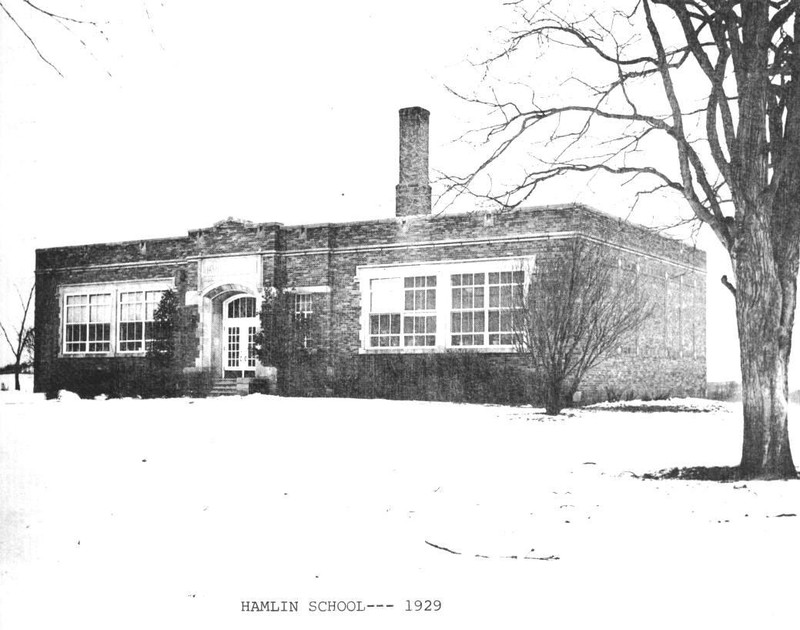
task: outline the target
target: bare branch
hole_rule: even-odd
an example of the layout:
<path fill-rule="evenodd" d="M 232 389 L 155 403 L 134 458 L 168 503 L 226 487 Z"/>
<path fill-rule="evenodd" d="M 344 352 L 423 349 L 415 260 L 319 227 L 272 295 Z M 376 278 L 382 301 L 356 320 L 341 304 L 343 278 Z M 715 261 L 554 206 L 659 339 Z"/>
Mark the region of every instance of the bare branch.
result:
<path fill-rule="evenodd" d="M 16 357 L 16 348 L 15 344 L 11 341 L 10 337 L 4 325 L 0 321 L 0 330 L 3 334 L 6 340 L 9 347 Z"/>
<path fill-rule="evenodd" d="M 52 12 L 45 9 L 32 2 L 31 0 L 22 0 L 22 2 L 37 12 L 59 21 L 71 22 L 77 24 L 85 24 L 97 27 L 97 23 L 87 20 L 82 20 Z"/>
<path fill-rule="evenodd" d="M 63 78 L 64 75 L 61 72 L 50 60 L 45 57 L 33 39 L 23 27 L 19 23 L 11 13 L 7 9 L 4 4 L 0 1 L 0 8 L 29 42 L 39 57 L 43 61 L 54 70 L 57 74 Z"/>
<path fill-rule="evenodd" d="M 723 275 L 721 278 L 721 283 L 730 291 L 732 295 L 736 298 L 736 290 L 734 286 L 732 285 L 728 279 L 727 275 Z"/>

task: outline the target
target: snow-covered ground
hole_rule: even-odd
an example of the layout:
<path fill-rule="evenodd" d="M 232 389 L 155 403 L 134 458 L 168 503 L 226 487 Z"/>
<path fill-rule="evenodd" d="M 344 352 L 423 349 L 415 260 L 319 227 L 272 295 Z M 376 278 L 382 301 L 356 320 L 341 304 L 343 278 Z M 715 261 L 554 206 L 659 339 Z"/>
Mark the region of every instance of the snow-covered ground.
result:
<path fill-rule="evenodd" d="M 552 419 L 525 408 L 370 400 L 290 399 L 263 396 L 197 400 L 39 401 L 0 395 L 0 629 L 45 628 L 536 628 L 741 628 L 800 621 L 797 574 L 800 563 L 800 482 L 721 483 L 640 479 L 641 474 L 675 466 L 735 465 L 739 456 L 741 425 L 737 406 L 706 401 L 659 402 L 654 412 L 642 413 L 611 407 L 580 410 Z M 298 612 L 242 612 L 242 601 L 298 601 Z M 366 612 L 310 612 L 312 601 L 361 601 Z M 406 600 L 439 600 L 440 612 L 405 612 Z M 393 608 L 365 608 L 369 604 L 394 604 Z"/>
<path fill-rule="evenodd" d="M 33 374 L 20 374 L 20 391 L 25 392 L 33 392 Z M 9 390 L 14 390 L 15 386 L 14 374 L 0 374 L 0 391 L 7 391 L 2 389 L 3 385 Z"/>

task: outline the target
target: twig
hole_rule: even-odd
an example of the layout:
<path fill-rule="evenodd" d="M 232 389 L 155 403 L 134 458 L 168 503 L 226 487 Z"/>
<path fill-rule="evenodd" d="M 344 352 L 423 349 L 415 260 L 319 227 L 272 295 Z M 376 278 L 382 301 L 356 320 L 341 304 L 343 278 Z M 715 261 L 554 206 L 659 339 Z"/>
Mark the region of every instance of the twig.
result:
<path fill-rule="evenodd" d="M 455 555 L 461 555 L 461 552 L 458 552 L 450 549 L 430 542 L 426 540 L 425 543 L 430 546 L 440 550 L 442 550 Z"/>

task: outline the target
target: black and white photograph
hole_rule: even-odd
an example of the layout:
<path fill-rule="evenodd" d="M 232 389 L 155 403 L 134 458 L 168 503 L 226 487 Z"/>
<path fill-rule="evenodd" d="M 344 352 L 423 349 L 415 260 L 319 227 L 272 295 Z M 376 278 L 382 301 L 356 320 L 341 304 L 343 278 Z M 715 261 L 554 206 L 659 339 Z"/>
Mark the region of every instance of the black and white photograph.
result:
<path fill-rule="evenodd" d="M 792 356 L 800 242 L 800 0 L 571 0 L 212 2 L 205 0 L 0 0 L 0 626 L 3 630 L 187 628 L 435 628 L 636 629 L 792 627 L 800 621 L 795 575 L 800 562 L 800 481 L 791 448 L 800 412 L 800 359 Z"/>

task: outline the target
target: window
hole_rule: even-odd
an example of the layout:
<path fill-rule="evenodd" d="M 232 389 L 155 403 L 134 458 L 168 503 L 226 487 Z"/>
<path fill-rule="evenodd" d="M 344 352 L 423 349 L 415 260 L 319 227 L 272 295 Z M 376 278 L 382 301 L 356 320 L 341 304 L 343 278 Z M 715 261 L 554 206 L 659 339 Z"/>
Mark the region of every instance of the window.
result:
<path fill-rule="evenodd" d="M 248 326 L 248 343 L 247 366 L 249 368 L 255 368 L 257 363 L 256 335 L 258 331 L 256 326 Z"/>
<path fill-rule="evenodd" d="M 119 330 L 118 343 L 120 352 L 139 352 L 148 349 L 153 340 L 155 313 L 162 296 L 163 291 L 127 291 L 119 293 Z"/>
<path fill-rule="evenodd" d="M 313 312 L 312 305 L 312 298 L 311 294 L 295 294 L 292 314 L 295 327 L 296 333 L 303 348 L 309 348 L 311 339 L 310 330 L 311 317 Z"/>
<path fill-rule="evenodd" d="M 369 321 L 370 347 L 400 347 L 400 326 L 403 295 L 403 286 L 400 278 L 388 278 L 386 279 L 373 279 L 370 284 L 370 312 Z"/>
<path fill-rule="evenodd" d="M 105 355 L 139 353 L 145 352 L 153 339 L 155 311 L 164 293 L 172 284 L 171 279 L 155 279 L 146 281 L 133 281 L 117 284 L 101 284 L 61 286 L 59 290 L 62 307 L 61 350 L 65 355 Z"/>
<path fill-rule="evenodd" d="M 485 345 L 486 318 L 485 313 L 485 273 L 470 274 L 451 274 L 452 298 L 451 327 L 451 342 L 453 346 L 464 346 Z"/>
<path fill-rule="evenodd" d="M 489 293 L 488 316 L 488 345 L 512 345 L 514 341 L 513 325 L 514 311 L 521 303 L 522 292 L 524 285 L 524 271 L 519 270 L 515 271 L 493 272 L 488 274 L 488 289 Z"/>
<path fill-rule="evenodd" d="M 364 290 L 362 297 L 362 351 L 377 350 L 421 352 L 433 350 L 440 351 L 450 348 L 475 349 L 481 351 L 508 352 L 514 350 L 514 313 L 520 302 L 526 276 L 525 268 L 533 263 L 533 256 L 522 260 L 518 257 L 478 261 L 446 261 L 410 265 L 363 267 L 358 270 L 359 281 Z"/>
<path fill-rule="evenodd" d="M 513 311 L 515 307 L 515 295 L 519 295 L 523 287 L 524 279 L 524 272 L 520 270 L 495 272 L 451 275 L 452 308 L 451 315 L 451 342 L 453 346 L 513 345 Z"/>
<path fill-rule="evenodd" d="M 404 290 L 405 298 L 403 320 L 403 346 L 434 346 L 436 342 L 436 276 L 420 276 L 418 277 L 405 277 L 404 282 Z"/>
<path fill-rule="evenodd" d="M 104 293 L 90 294 L 68 295 L 65 301 L 65 353 L 91 353 L 108 352 L 111 348 L 110 338 L 111 334 L 111 295 Z"/>
<path fill-rule="evenodd" d="M 228 312 L 227 314 L 228 318 L 249 318 L 256 317 L 256 299 L 253 297 L 241 297 L 229 302 L 227 306 Z"/>
<path fill-rule="evenodd" d="M 295 320 L 304 320 L 309 318 L 312 313 L 312 300 L 310 294 L 295 294 L 294 299 L 294 304 L 293 315 Z"/>
<path fill-rule="evenodd" d="M 395 347 L 436 346 L 436 275 L 428 276 L 412 276 L 401 278 L 371 279 L 370 300 L 369 333 L 371 347 Z"/>

